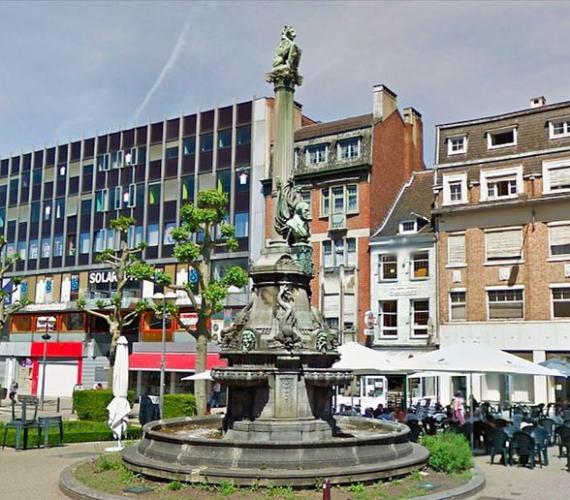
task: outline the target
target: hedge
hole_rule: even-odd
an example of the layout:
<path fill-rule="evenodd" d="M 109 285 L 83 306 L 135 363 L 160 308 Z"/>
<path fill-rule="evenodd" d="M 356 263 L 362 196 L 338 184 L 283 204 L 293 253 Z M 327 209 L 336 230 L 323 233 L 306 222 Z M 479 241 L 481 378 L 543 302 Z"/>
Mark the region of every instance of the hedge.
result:
<path fill-rule="evenodd" d="M 461 472 L 473 467 L 473 459 L 470 447 L 468 441 L 463 435 L 452 432 L 448 432 L 434 435 L 424 435 L 421 439 L 421 444 L 427 448 L 430 454 L 428 464 L 434 470 L 448 473 Z"/>
<path fill-rule="evenodd" d="M 106 423 L 86 421 L 64 421 L 64 430 L 63 443 L 75 443 L 105 441 L 111 441 L 114 439 L 111 431 Z M 125 439 L 140 439 L 142 432 L 141 427 L 129 427 L 124 438 Z M 49 428 L 49 442 L 51 446 L 59 443 L 59 429 L 55 427 Z M 29 434 L 28 439 L 28 449 L 37 446 L 38 436 L 37 431 L 32 429 Z M 7 436 L 6 446 L 15 447 L 15 429 L 9 429 Z M 3 438 L 4 424 L 0 422 L 0 434 Z M 44 436 L 42 436 L 41 447 L 44 443 Z M 20 439 L 23 446 L 23 434 Z"/>
<path fill-rule="evenodd" d="M 196 402 L 194 394 L 166 394 L 164 397 L 164 418 L 172 418 L 196 415 Z"/>
<path fill-rule="evenodd" d="M 75 412 L 80 420 L 85 420 L 99 422 L 106 422 L 108 418 L 108 413 L 106 408 L 113 398 L 113 394 L 111 390 L 81 390 L 73 392 L 73 407 Z M 128 391 L 128 400 L 132 407 L 135 399 L 135 391 Z"/>

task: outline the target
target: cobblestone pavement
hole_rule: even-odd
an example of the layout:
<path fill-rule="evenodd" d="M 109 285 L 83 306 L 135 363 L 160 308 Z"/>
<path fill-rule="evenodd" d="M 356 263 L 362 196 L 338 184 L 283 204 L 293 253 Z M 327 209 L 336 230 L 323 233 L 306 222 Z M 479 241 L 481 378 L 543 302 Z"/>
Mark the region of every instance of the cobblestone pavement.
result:
<path fill-rule="evenodd" d="M 549 448 L 549 466 L 540 468 L 539 464 L 534 470 L 516 466 L 506 467 L 500 464 L 491 465 L 489 456 L 475 457 L 476 465 L 484 472 L 487 481 L 485 489 L 473 497 L 479 500 L 503 500 L 507 499 L 526 500 L 568 500 L 570 496 L 570 472 L 566 472 L 566 458 L 558 459 L 558 447 Z"/>

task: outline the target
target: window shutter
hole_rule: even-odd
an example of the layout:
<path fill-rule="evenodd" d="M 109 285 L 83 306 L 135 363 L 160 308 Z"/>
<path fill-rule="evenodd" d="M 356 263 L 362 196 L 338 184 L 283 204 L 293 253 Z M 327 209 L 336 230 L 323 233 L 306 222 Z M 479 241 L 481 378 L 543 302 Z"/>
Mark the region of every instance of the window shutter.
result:
<path fill-rule="evenodd" d="M 69 216 L 73 216 L 77 215 L 78 209 L 78 198 L 76 197 L 71 197 L 67 199 L 67 204 L 66 215 Z"/>
<path fill-rule="evenodd" d="M 355 322 L 356 314 L 356 304 L 355 295 L 351 294 L 344 294 L 344 318 L 345 322 Z"/>
<path fill-rule="evenodd" d="M 550 175 L 550 188 L 557 188 L 566 187 L 570 185 L 570 165 L 562 167 L 550 169 L 549 173 Z"/>
<path fill-rule="evenodd" d="M 566 245 L 570 245 L 570 225 L 562 225 L 560 226 L 552 226 L 548 229 L 550 229 L 550 244 L 553 246 Z"/>
<path fill-rule="evenodd" d="M 522 240 L 522 232 L 519 228 L 512 230 L 508 230 L 486 233 L 486 243 L 487 259 L 496 259 L 519 258 L 521 254 Z"/>
<path fill-rule="evenodd" d="M 462 235 L 449 235 L 448 240 L 448 264 L 463 264 L 466 262 L 465 247 L 465 235 L 461 234 Z"/>
<path fill-rule="evenodd" d="M 164 181 L 164 201 L 173 201 L 177 200 L 178 196 L 178 183 L 177 179 L 169 179 Z"/>

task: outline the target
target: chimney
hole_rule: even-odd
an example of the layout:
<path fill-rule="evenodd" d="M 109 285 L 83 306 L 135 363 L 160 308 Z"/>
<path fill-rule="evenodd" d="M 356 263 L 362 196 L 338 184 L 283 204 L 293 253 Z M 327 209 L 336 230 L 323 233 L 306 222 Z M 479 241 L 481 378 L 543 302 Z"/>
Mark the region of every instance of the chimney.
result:
<path fill-rule="evenodd" d="M 382 84 L 373 86 L 373 116 L 374 120 L 384 120 L 397 109 L 397 95 L 386 86 Z"/>
<path fill-rule="evenodd" d="M 540 97 L 535 97 L 530 99 L 530 108 L 537 108 L 542 107 L 546 105 L 546 98 L 543 96 L 538 96 Z"/>
<path fill-rule="evenodd" d="M 412 138 L 414 145 L 418 145 L 418 135 L 421 135 L 422 131 L 418 130 L 421 123 L 422 117 L 418 111 L 412 107 L 408 107 L 403 109 L 403 116 L 404 122 L 412 126 Z"/>

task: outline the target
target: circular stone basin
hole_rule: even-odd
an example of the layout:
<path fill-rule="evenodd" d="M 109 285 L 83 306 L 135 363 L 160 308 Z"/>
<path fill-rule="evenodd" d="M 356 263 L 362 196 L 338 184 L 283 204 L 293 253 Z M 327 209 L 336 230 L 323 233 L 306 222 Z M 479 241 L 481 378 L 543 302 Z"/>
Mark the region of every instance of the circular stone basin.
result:
<path fill-rule="evenodd" d="M 358 481 L 371 481 L 405 474 L 427 462 L 428 454 L 426 449 L 409 441 L 409 428 L 402 424 L 356 417 L 335 417 L 337 427 L 333 438 L 303 441 L 279 441 L 269 440 L 257 442 L 232 439 L 222 433 L 222 416 L 209 416 L 150 422 L 144 426 L 142 438 L 138 445 L 123 450 L 123 458 L 126 466 L 133 471 L 152 477 L 191 482 L 216 483 L 229 480 L 238 485 L 282 485 L 298 487 L 312 487 L 319 481 L 328 479 L 334 484 L 343 484 Z"/>

